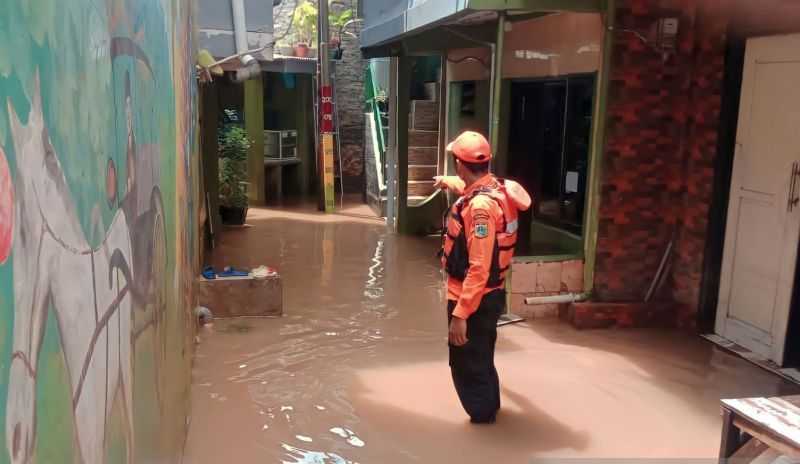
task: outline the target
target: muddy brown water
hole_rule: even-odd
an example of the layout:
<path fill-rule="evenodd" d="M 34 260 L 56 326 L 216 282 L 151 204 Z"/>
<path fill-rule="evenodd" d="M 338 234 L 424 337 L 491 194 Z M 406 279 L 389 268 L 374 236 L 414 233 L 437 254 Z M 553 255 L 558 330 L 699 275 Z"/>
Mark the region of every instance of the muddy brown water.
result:
<path fill-rule="evenodd" d="M 255 209 L 249 213 L 250 228 L 228 231 L 212 259 L 213 265 L 277 266 L 284 281 L 284 318 L 219 320 L 201 330 L 193 372 L 192 415 L 184 463 L 527 463 L 536 458 L 701 458 L 712 462 L 718 451 L 720 433 L 719 398 L 797 393 L 798 388 L 717 349 L 695 336 L 661 331 L 577 331 L 555 321 L 533 321 L 500 328 L 497 361 L 502 383 L 503 409 L 494 426 L 471 426 L 458 402 L 449 378 L 441 276 L 435 256 L 438 240 L 392 236 L 377 222 L 337 216 L 322 216 L 310 211 L 272 211 Z"/>

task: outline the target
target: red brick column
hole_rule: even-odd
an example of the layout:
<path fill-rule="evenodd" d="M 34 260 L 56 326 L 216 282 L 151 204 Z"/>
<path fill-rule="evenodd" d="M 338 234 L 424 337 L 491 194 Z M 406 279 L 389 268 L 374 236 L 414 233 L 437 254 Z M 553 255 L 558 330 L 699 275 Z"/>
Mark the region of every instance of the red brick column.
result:
<path fill-rule="evenodd" d="M 607 116 L 608 120 L 607 142 L 604 157 L 595 281 L 596 299 L 607 302 L 642 302 L 670 240 L 675 239 L 673 274 L 658 296 L 658 300 L 677 301 L 687 306 L 681 312 L 684 317 L 696 309 L 711 192 L 723 66 L 725 21 L 710 18 L 725 0 L 621 0 L 618 5 Z M 658 18 L 680 17 L 677 51 L 665 56 L 653 47 L 653 32 Z"/>

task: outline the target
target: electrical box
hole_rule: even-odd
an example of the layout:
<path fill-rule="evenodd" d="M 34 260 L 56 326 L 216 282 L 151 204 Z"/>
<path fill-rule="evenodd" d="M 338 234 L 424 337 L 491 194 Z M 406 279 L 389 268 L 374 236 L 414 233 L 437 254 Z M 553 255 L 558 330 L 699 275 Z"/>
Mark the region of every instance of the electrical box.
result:
<path fill-rule="evenodd" d="M 668 18 L 663 18 L 658 21 L 657 28 L 657 40 L 658 48 L 665 52 L 675 51 L 677 47 L 677 38 L 679 27 L 679 19 L 676 17 L 670 17 Z"/>

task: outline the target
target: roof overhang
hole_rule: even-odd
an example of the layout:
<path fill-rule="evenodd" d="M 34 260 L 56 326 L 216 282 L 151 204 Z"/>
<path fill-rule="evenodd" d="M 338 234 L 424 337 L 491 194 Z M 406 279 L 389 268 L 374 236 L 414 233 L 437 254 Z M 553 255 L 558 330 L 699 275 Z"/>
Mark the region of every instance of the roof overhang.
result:
<path fill-rule="evenodd" d="M 409 0 L 410 7 L 366 22 L 361 33 L 362 52 L 365 58 L 433 53 L 449 49 L 480 46 L 495 41 L 495 25 L 499 12 L 505 12 L 513 21 L 515 16 L 521 19 L 557 12 L 602 12 L 605 8 L 605 0 L 421 0 Z"/>

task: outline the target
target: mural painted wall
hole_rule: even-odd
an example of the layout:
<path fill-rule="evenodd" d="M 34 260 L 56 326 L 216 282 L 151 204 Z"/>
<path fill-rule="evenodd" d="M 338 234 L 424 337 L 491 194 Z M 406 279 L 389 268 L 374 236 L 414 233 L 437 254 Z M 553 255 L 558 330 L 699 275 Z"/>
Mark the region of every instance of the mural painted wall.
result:
<path fill-rule="evenodd" d="M 177 462 L 182 449 L 188 411 L 189 361 L 191 356 L 193 289 L 197 244 L 196 90 L 192 62 L 192 16 L 190 0 L 0 0 L 0 347 L 0 463 L 30 463 Z"/>

